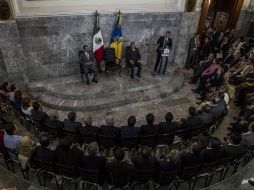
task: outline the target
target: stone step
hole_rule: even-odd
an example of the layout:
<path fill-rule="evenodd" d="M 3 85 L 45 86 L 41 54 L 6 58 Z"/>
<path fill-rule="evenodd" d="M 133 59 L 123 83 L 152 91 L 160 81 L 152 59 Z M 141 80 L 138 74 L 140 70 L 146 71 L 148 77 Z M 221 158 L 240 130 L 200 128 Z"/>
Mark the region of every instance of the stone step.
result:
<path fill-rule="evenodd" d="M 126 105 L 150 101 L 157 99 L 162 99 L 172 95 L 180 89 L 181 89 L 184 83 L 184 78 L 182 73 L 176 73 L 172 81 L 164 81 L 152 80 L 151 82 L 152 84 L 148 81 L 149 77 L 144 77 L 145 82 L 141 82 L 142 86 L 138 86 L 138 82 L 133 84 L 135 85 L 123 87 L 118 91 L 108 91 L 109 94 L 105 93 L 99 93 L 78 95 L 61 92 L 57 88 L 56 90 L 39 86 L 30 86 L 30 95 L 34 98 L 38 99 L 42 104 L 48 107 L 60 110 L 69 111 L 73 110 L 78 111 L 92 111 L 111 108 Z M 63 84 L 67 87 L 75 83 L 71 82 Z"/>

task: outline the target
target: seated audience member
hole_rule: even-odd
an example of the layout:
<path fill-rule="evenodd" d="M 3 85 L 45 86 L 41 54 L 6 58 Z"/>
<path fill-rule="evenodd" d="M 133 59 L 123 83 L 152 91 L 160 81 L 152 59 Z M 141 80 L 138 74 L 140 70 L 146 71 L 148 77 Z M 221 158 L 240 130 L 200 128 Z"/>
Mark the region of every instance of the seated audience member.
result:
<path fill-rule="evenodd" d="M 123 186 L 128 185 L 123 182 L 125 181 L 129 182 L 133 175 L 134 171 L 133 165 L 124 160 L 125 156 L 125 153 L 123 149 L 118 147 L 119 148 L 114 149 L 113 154 L 114 154 L 114 158 L 113 161 L 106 164 L 106 171 L 108 174 L 108 176 L 111 176 L 115 177 L 119 180 L 118 183 L 120 183 L 119 186 Z M 108 181 L 111 185 L 112 183 L 112 181 L 108 177 Z M 121 183 L 122 181 L 122 185 Z"/>
<path fill-rule="evenodd" d="M 32 151 L 31 156 L 32 162 L 35 158 L 36 159 L 47 162 L 54 162 L 55 158 L 55 154 L 54 151 L 49 148 L 50 140 L 48 134 L 44 133 L 43 133 L 39 136 L 39 140 L 40 146 L 38 146 Z"/>
<path fill-rule="evenodd" d="M 120 131 L 120 129 L 119 128 L 114 126 L 114 118 L 112 116 L 108 116 L 106 119 L 106 125 L 104 125 L 100 126 L 99 132 L 101 135 L 108 136 L 112 136 L 119 137 Z"/>
<path fill-rule="evenodd" d="M 160 161 L 158 161 L 158 171 L 168 172 L 177 171 L 181 170 L 181 166 L 180 153 L 178 150 L 171 150 L 168 156 L 162 155 L 160 159 Z"/>
<path fill-rule="evenodd" d="M 239 120 L 234 123 L 231 123 L 231 126 L 233 127 L 228 127 L 228 131 L 229 130 L 232 132 L 240 133 L 240 134 L 248 132 L 248 128 L 249 124 L 248 122 L 244 120 L 245 119 L 241 117 Z"/>
<path fill-rule="evenodd" d="M 190 151 L 185 150 L 181 155 L 181 160 L 184 167 L 189 167 L 198 165 L 202 163 L 203 159 L 202 155 L 200 154 L 201 148 L 200 144 L 197 142 L 193 142 L 190 147 Z"/>
<path fill-rule="evenodd" d="M 175 131 L 175 130 L 178 126 L 178 124 L 177 123 L 173 121 L 173 114 L 170 112 L 168 112 L 165 117 L 166 122 L 160 122 L 159 125 L 159 129 L 158 133 L 161 134 L 170 134 L 170 133 Z"/>
<path fill-rule="evenodd" d="M 210 111 L 210 106 L 207 104 L 203 106 L 202 107 L 199 114 L 198 113 L 198 117 L 200 120 L 202 125 L 205 126 L 213 121 L 213 115 Z"/>
<path fill-rule="evenodd" d="M 196 108 L 194 107 L 189 107 L 189 117 L 188 115 L 187 119 L 183 119 L 182 122 L 182 128 L 188 128 L 186 129 L 190 130 L 201 125 L 202 124 L 201 121 L 196 113 Z"/>
<path fill-rule="evenodd" d="M 141 150 L 141 154 L 136 156 L 132 159 L 132 161 L 136 170 L 153 170 L 153 169 L 155 170 L 157 165 L 157 161 L 156 158 L 151 155 L 151 149 L 149 147 L 145 147 Z"/>
<path fill-rule="evenodd" d="M 22 113 L 26 115 L 31 115 L 31 112 L 33 108 L 32 106 L 32 102 L 30 98 L 29 97 L 25 97 L 24 99 L 23 97 L 21 108 Z"/>
<path fill-rule="evenodd" d="M 204 160 L 202 160 L 206 163 L 210 163 L 219 161 L 224 157 L 225 153 L 222 148 L 222 144 L 219 138 L 215 137 L 212 137 L 210 141 L 209 145 L 206 149 L 201 152 L 202 155 Z"/>
<path fill-rule="evenodd" d="M 233 45 L 233 49 L 235 53 L 239 53 L 241 48 L 244 43 L 243 40 L 244 40 L 243 37 L 238 37 L 234 44 Z"/>
<path fill-rule="evenodd" d="M 42 125 L 44 124 L 42 123 L 46 122 L 44 121 L 50 117 L 45 112 L 41 111 L 41 107 L 39 103 L 40 102 L 35 101 L 37 102 L 33 102 L 33 109 L 31 111 L 31 118 L 35 121 Z"/>
<path fill-rule="evenodd" d="M 83 155 L 83 152 L 78 148 L 76 146 L 72 146 L 72 139 L 68 137 L 64 137 L 60 142 L 60 143 L 57 147 L 55 151 L 56 160 L 56 164 L 57 163 L 67 166 L 74 166 L 78 167 L 79 164 Z"/>
<path fill-rule="evenodd" d="M 237 133 L 231 133 L 229 136 L 229 140 L 227 144 L 223 145 L 223 149 L 225 152 L 227 157 L 236 156 L 242 154 L 246 152 L 246 150 L 241 143 L 241 135 Z"/>
<path fill-rule="evenodd" d="M 3 82 L 2 86 L 1 87 L 1 95 L 7 98 L 8 97 L 8 93 L 10 90 L 10 84 L 7 82 Z"/>
<path fill-rule="evenodd" d="M 125 126 L 121 127 L 121 137 L 135 137 L 139 136 L 140 132 L 140 127 L 135 127 L 136 120 L 135 116 L 130 116 L 127 121 L 128 122 L 128 126 Z"/>
<path fill-rule="evenodd" d="M 61 137 L 62 136 L 63 122 L 59 120 L 59 116 L 57 111 L 54 111 L 50 113 L 49 118 L 46 119 L 44 123 L 44 126 L 47 128 L 49 126 L 56 129 L 58 133 L 59 137 Z"/>
<path fill-rule="evenodd" d="M 65 119 L 64 122 L 64 130 L 76 132 L 79 132 L 79 130 L 82 126 L 83 125 L 79 122 L 76 122 L 76 112 L 69 112 L 68 115 L 68 119 Z"/>
<path fill-rule="evenodd" d="M 211 135 L 208 131 L 208 130 L 204 131 L 198 136 L 198 142 L 200 143 L 201 149 L 202 150 L 207 148 L 209 144 L 211 137 Z"/>
<path fill-rule="evenodd" d="M 32 137 L 26 136 L 24 137 L 22 137 L 20 146 L 20 150 L 18 156 L 18 158 L 20 162 L 23 169 L 27 169 L 27 165 L 31 156 L 33 148 L 34 143 L 33 142 L 31 138 Z"/>
<path fill-rule="evenodd" d="M 80 65 L 83 69 L 85 73 L 87 80 L 87 84 L 88 86 L 90 82 L 89 81 L 89 77 L 88 72 L 91 71 L 94 73 L 93 78 L 93 82 L 98 83 L 97 78 L 97 70 L 95 62 L 95 59 L 93 53 L 92 53 L 87 45 L 84 45 L 83 48 L 84 51 L 80 54 L 79 61 Z M 83 80 L 83 74 L 82 76 L 82 82 Z"/>
<path fill-rule="evenodd" d="M 139 51 L 140 50 L 136 47 L 135 42 L 131 42 L 130 45 L 130 46 L 126 51 L 126 61 L 128 65 L 131 69 L 131 77 L 133 80 L 134 76 L 134 68 L 137 67 L 138 69 L 137 76 L 140 77 L 141 77 L 141 71 L 142 67 L 141 62 L 141 57 Z"/>
<path fill-rule="evenodd" d="M 15 92 L 14 96 L 14 100 L 15 108 L 19 111 L 21 111 L 22 105 L 22 91 L 18 90 L 16 91 Z"/>
<path fill-rule="evenodd" d="M 241 144 L 245 146 L 245 147 L 254 148 L 254 124 L 252 124 L 251 126 L 250 124 L 249 131 L 246 133 L 242 134 L 242 140 Z"/>
<path fill-rule="evenodd" d="M 14 125 L 10 123 L 11 124 L 6 125 L 5 128 L 4 142 L 4 146 L 8 149 L 8 151 L 12 152 L 16 154 L 18 154 L 20 149 L 20 145 L 22 137 L 23 136 L 15 135 L 15 127 Z"/>
<path fill-rule="evenodd" d="M 81 157 L 80 168 L 88 170 L 98 170 L 99 172 L 99 180 L 101 183 L 103 182 L 104 168 L 106 164 L 106 160 L 104 157 L 100 156 L 98 156 L 99 154 L 99 148 L 97 143 L 96 142 L 92 142 L 94 143 L 89 144 L 87 148 L 87 151 L 88 155 L 84 155 Z"/>
<path fill-rule="evenodd" d="M 92 116 L 88 115 L 85 118 L 84 122 L 85 126 L 81 128 L 80 129 L 80 134 L 84 136 L 90 136 L 95 135 L 95 136 L 97 135 L 99 131 L 99 127 L 93 126 L 92 124 L 93 120 Z"/>
<path fill-rule="evenodd" d="M 151 113 L 147 114 L 146 117 L 147 125 L 142 125 L 141 128 L 141 135 L 146 136 L 153 135 L 157 135 L 158 131 L 158 126 L 154 125 L 154 121 L 155 119 L 153 114 Z"/>
<path fill-rule="evenodd" d="M 210 111 L 213 115 L 213 118 L 216 120 L 220 118 L 221 116 L 225 115 L 227 109 L 226 106 L 224 99 L 221 99 L 221 100 L 217 97 L 215 98 L 213 98 L 212 101 L 213 105 L 211 107 Z"/>
<path fill-rule="evenodd" d="M 14 102 L 14 97 L 16 88 L 15 85 L 11 85 L 10 87 L 10 91 L 8 93 L 8 97 L 9 101 Z"/>

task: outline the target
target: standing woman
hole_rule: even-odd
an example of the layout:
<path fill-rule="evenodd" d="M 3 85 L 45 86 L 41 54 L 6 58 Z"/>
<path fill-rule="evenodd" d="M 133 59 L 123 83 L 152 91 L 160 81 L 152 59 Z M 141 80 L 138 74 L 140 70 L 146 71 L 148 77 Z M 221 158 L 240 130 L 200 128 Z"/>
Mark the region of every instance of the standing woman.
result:
<path fill-rule="evenodd" d="M 197 33 L 195 33 L 195 35 L 190 40 L 189 46 L 188 53 L 185 65 L 186 69 L 194 68 L 198 61 L 198 59 L 200 48 L 200 35 Z"/>

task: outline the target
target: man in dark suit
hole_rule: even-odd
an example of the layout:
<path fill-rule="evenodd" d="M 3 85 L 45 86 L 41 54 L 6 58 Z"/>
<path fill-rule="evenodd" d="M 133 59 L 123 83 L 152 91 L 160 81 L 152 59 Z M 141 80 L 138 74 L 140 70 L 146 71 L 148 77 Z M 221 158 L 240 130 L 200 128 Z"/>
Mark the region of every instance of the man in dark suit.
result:
<path fill-rule="evenodd" d="M 170 112 L 168 112 L 165 117 L 166 122 L 160 122 L 159 125 L 159 134 L 171 134 L 169 133 L 174 132 L 177 127 L 178 126 L 176 122 L 173 122 L 173 114 Z"/>
<path fill-rule="evenodd" d="M 78 167 L 80 163 L 81 159 L 82 155 L 83 157 L 83 153 L 77 146 L 73 146 L 72 141 L 72 139 L 68 137 L 64 137 L 60 142 L 60 143 L 57 147 L 55 151 L 56 158 L 56 162 L 66 166 L 73 166 Z"/>
<path fill-rule="evenodd" d="M 48 120 L 49 116 L 47 115 L 48 114 L 40 110 L 41 108 L 39 102 L 35 101 L 34 103 L 33 101 L 33 108 L 31 112 L 31 118 L 40 124 L 41 124 L 41 127 L 47 118 Z"/>
<path fill-rule="evenodd" d="M 79 132 L 79 130 L 82 126 L 83 125 L 79 122 L 76 122 L 76 112 L 69 112 L 68 115 L 68 119 L 65 119 L 64 122 L 64 130 L 70 131 Z"/>
<path fill-rule="evenodd" d="M 141 62 L 141 56 L 139 52 L 139 49 L 136 47 L 135 42 L 131 42 L 129 47 L 126 52 L 126 61 L 128 65 L 129 67 L 130 65 L 131 71 L 131 78 L 134 79 L 134 68 L 137 67 L 138 69 L 137 76 L 140 77 L 141 77 L 141 71 L 142 67 Z"/>
<path fill-rule="evenodd" d="M 49 149 L 50 140 L 48 134 L 44 133 L 39 136 L 39 138 L 40 146 L 36 147 L 32 152 L 31 155 L 31 159 L 33 163 L 34 158 L 42 161 L 49 162 L 53 162 L 55 158 L 55 152 Z"/>
<path fill-rule="evenodd" d="M 225 101 L 222 98 L 221 100 L 217 97 L 212 99 L 213 104 L 210 110 L 211 114 L 212 113 L 215 120 L 220 118 L 223 115 L 225 115 L 226 111 L 227 110 Z"/>
<path fill-rule="evenodd" d="M 148 147 L 144 147 L 141 152 L 141 155 L 139 155 L 133 158 L 132 161 L 136 170 L 155 170 L 157 165 L 157 161 L 155 157 L 151 156 L 151 152 L 149 148 Z"/>
<path fill-rule="evenodd" d="M 147 114 L 146 117 L 147 125 L 142 125 L 141 128 L 141 135 L 146 136 L 153 135 L 157 135 L 158 131 L 158 126 L 154 125 L 154 115 L 151 113 Z"/>
<path fill-rule="evenodd" d="M 135 116 L 130 116 L 128 119 L 128 126 L 125 126 L 121 127 L 121 137 L 135 137 L 139 136 L 140 132 L 140 127 L 135 127 L 136 120 Z"/>
<path fill-rule="evenodd" d="M 161 54 L 163 53 L 163 49 L 167 47 L 170 49 L 172 49 L 172 39 L 170 38 L 171 34 L 170 30 L 169 32 L 168 30 L 165 34 L 165 36 L 162 36 L 158 39 L 157 44 L 157 48 L 156 50 L 157 54 L 156 63 L 154 68 L 154 72 L 156 72 L 160 62 L 161 58 Z"/>
<path fill-rule="evenodd" d="M 94 59 L 93 53 L 90 52 L 90 50 L 87 45 L 84 45 L 83 47 L 84 51 L 80 54 L 79 62 L 84 71 L 86 75 L 87 81 L 88 86 L 89 84 L 88 72 L 91 71 L 94 73 L 93 80 L 93 82 L 97 83 L 98 82 L 97 79 L 97 70 L 95 62 L 95 57 Z M 82 82 L 83 80 L 83 74 L 82 76 Z"/>
<path fill-rule="evenodd" d="M 94 143 L 89 144 L 87 148 L 87 151 L 88 155 L 83 155 L 81 159 L 80 167 L 83 169 L 90 170 L 98 170 L 99 172 L 98 176 L 99 184 L 103 184 L 104 179 L 105 175 L 104 174 L 104 168 L 106 164 L 106 160 L 105 157 L 99 156 L 98 157 L 99 151 L 98 145 L 96 142 L 92 142 Z"/>
<path fill-rule="evenodd" d="M 202 125 L 205 126 L 207 124 L 211 123 L 213 120 L 213 115 L 210 111 L 210 106 L 208 105 L 203 105 L 201 109 L 199 113 L 198 111 L 198 117 L 201 121 Z"/>
<path fill-rule="evenodd" d="M 118 180 L 118 182 L 115 182 L 120 186 L 118 187 L 122 187 L 126 186 L 132 177 L 134 173 L 134 170 L 133 165 L 124 160 L 125 156 L 125 154 L 124 150 L 120 148 L 115 148 L 113 154 L 114 152 L 114 160 L 111 162 L 106 164 L 106 170 L 108 174 L 108 176 L 112 176 L 114 178 Z M 111 184 L 112 182 L 111 180 L 107 181 Z"/>
<path fill-rule="evenodd" d="M 238 133 L 231 133 L 230 135 L 228 144 L 227 144 L 223 146 L 223 150 L 225 150 L 226 154 L 227 157 L 234 156 L 236 156 L 242 154 L 246 152 L 246 150 L 243 146 L 243 145 L 239 144 L 241 143 L 241 135 Z"/>
<path fill-rule="evenodd" d="M 201 152 L 201 154 L 203 157 L 205 163 L 210 163 L 219 161 L 225 156 L 225 152 L 222 150 L 221 145 L 222 144 L 219 138 L 215 137 L 211 137 L 209 144 L 209 145 L 206 149 Z"/>
<path fill-rule="evenodd" d="M 114 118 L 110 116 L 109 115 L 106 119 L 106 125 L 104 125 L 100 126 L 99 132 L 101 135 L 108 136 L 114 136 L 118 138 L 120 134 L 120 130 L 119 128 L 114 126 Z"/>
<path fill-rule="evenodd" d="M 190 151 L 186 150 L 188 151 L 183 151 L 182 155 L 181 153 L 181 158 L 183 166 L 185 167 L 189 167 L 198 165 L 202 163 L 203 162 L 203 158 L 201 154 L 200 155 L 201 148 L 200 144 L 196 142 L 193 142 L 190 148 Z"/>
<path fill-rule="evenodd" d="M 58 133 L 58 134 L 61 138 L 62 134 L 62 132 L 63 126 L 64 126 L 62 121 L 59 120 L 59 116 L 57 112 L 55 111 L 56 112 L 52 112 L 49 117 L 49 118 L 45 120 L 44 125 L 47 129 L 48 126 L 56 129 Z"/>
<path fill-rule="evenodd" d="M 182 122 L 182 128 L 188 128 L 188 130 L 192 130 L 192 129 L 201 125 L 202 124 L 201 121 L 196 113 L 196 108 L 194 107 L 189 107 L 189 117 L 188 115 L 187 119 L 183 119 Z"/>
<path fill-rule="evenodd" d="M 80 134 L 86 136 L 88 136 L 97 135 L 99 131 L 99 127 L 93 126 L 92 124 L 93 120 L 91 116 L 89 114 L 85 119 L 84 123 L 85 125 L 84 127 L 80 128 Z"/>

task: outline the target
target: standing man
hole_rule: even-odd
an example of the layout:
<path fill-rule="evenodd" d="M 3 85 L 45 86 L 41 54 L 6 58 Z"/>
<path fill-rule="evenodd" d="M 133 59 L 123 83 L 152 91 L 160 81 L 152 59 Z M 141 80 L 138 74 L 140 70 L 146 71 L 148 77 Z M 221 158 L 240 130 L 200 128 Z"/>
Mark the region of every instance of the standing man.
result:
<path fill-rule="evenodd" d="M 126 61 L 129 66 L 130 66 L 131 70 L 131 78 L 134 79 L 134 68 L 137 67 L 138 69 L 137 76 L 140 77 L 141 77 L 141 71 L 142 67 L 141 62 L 141 57 L 139 51 L 140 50 L 136 47 L 135 42 L 131 42 L 130 44 L 130 48 L 127 50 L 126 55 Z"/>
<path fill-rule="evenodd" d="M 158 39 L 157 44 L 157 48 L 156 50 L 157 54 L 156 63 L 154 68 L 154 72 L 156 72 L 161 59 L 161 54 L 163 53 L 163 49 L 167 47 L 170 49 L 172 49 L 172 39 L 170 38 L 171 34 L 170 30 L 169 32 L 168 30 L 165 34 L 165 36 L 162 36 Z"/>
<path fill-rule="evenodd" d="M 89 85 L 90 81 L 89 82 L 89 78 L 88 74 L 90 70 L 91 71 L 94 73 L 93 79 L 93 82 L 98 83 L 97 78 L 97 70 L 95 62 L 95 57 L 94 59 L 93 53 L 90 52 L 90 50 L 87 45 L 84 45 L 83 48 L 84 51 L 80 54 L 80 60 L 79 58 L 81 66 L 83 69 L 85 73 L 87 80 L 87 85 Z M 82 79 L 83 81 L 83 78 Z"/>

